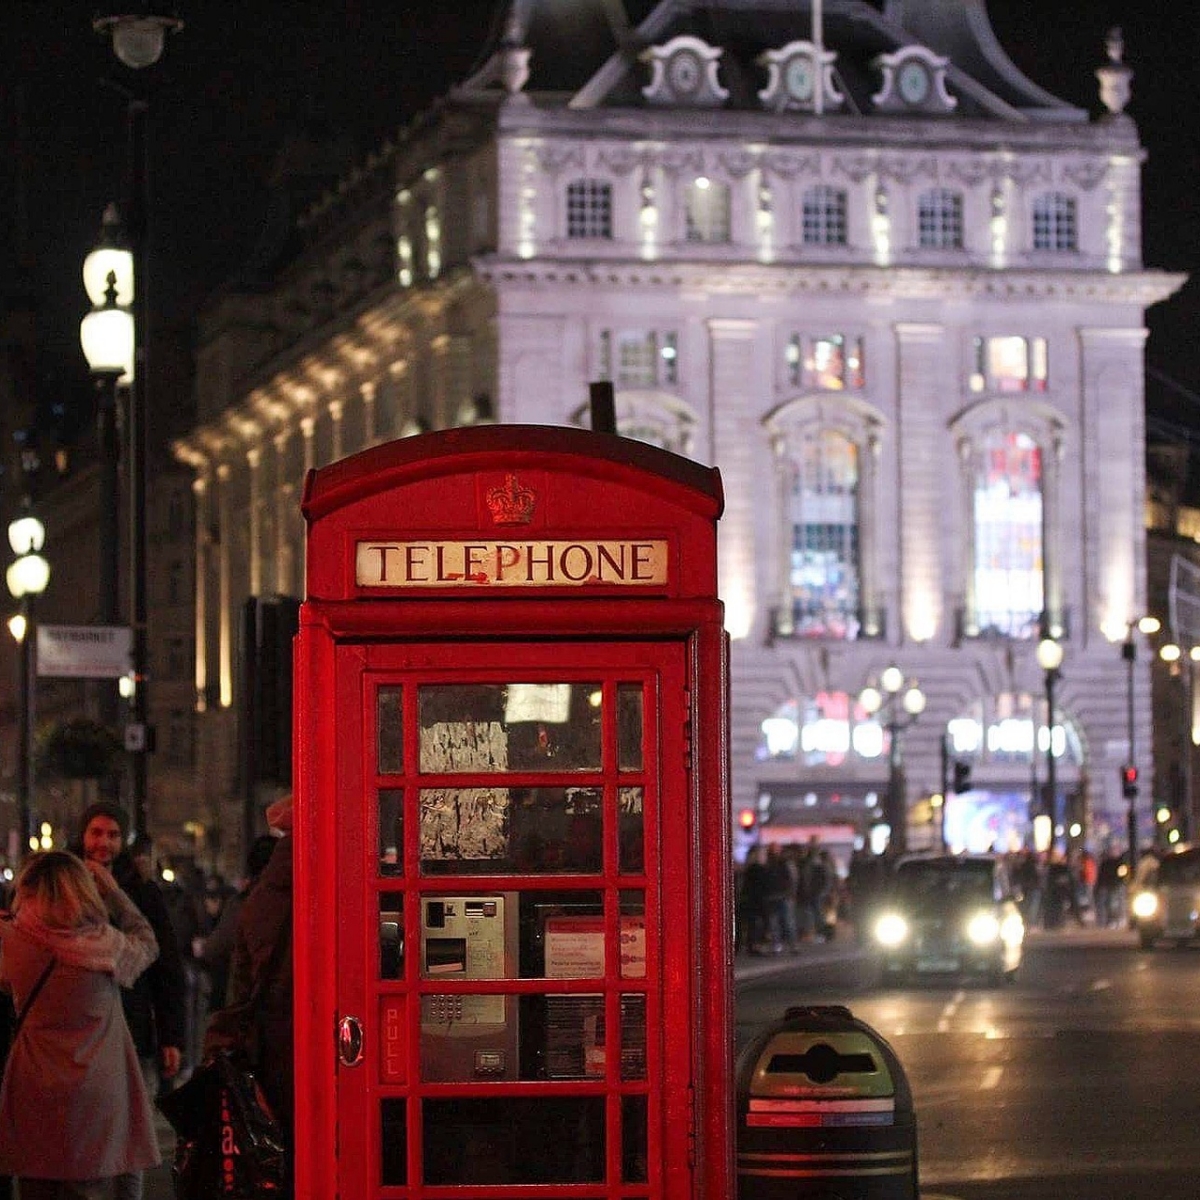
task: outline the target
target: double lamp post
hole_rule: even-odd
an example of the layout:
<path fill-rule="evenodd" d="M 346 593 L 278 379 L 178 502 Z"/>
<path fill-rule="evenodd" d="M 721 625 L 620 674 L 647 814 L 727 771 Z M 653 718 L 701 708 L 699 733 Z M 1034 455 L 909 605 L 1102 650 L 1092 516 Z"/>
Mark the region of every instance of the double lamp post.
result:
<path fill-rule="evenodd" d="M 868 686 L 859 694 L 859 704 L 868 715 L 880 717 L 888 736 L 888 777 L 884 813 L 889 830 L 889 848 L 902 854 L 907 848 L 908 820 L 902 757 L 902 734 L 925 712 L 926 696 L 916 683 L 906 679 L 899 666 L 890 665 L 881 672 L 878 687 Z"/>
<path fill-rule="evenodd" d="M 84 282 L 92 307 L 81 323 L 81 344 L 99 391 L 98 424 L 104 471 L 101 536 L 101 620 L 108 624 L 116 620 L 118 589 L 119 440 L 117 419 L 119 399 L 124 394 L 125 462 L 128 480 L 129 608 L 132 646 L 131 719 L 125 730 L 125 744 L 132 757 L 132 824 L 140 833 L 147 830 L 147 754 L 153 747 L 148 719 L 147 564 L 146 494 L 149 397 L 149 343 L 146 259 L 149 240 L 149 196 L 146 99 L 114 84 L 126 98 L 130 179 L 124 225 L 114 205 L 106 209 L 101 242 L 84 260 Z M 95 31 L 110 36 L 117 60 L 135 72 L 154 65 L 162 55 L 166 36 L 183 26 L 177 17 L 146 12 L 97 17 Z"/>

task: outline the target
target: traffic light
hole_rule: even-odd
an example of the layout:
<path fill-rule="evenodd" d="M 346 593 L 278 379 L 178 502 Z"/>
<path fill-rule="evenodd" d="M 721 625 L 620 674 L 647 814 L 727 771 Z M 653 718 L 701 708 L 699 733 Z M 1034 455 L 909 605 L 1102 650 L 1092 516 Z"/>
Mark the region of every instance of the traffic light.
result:
<path fill-rule="evenodd" d="M 739 813 L 739 824 L 742 830 L 748 833 L 754 830 L 756 823 L 756 815 L 753 809 L 749 808 L 743 808 Z"/>
<path fill-rule="evenodd" d="M 957 794 L 965 793 L 971 789 L 971 764 L 957 759 L 953 765 L 953 785 L 952 790 Z"/>
<path fill-rule="evenodd" d="M 1131 764 L 1125 764 L 1120 769 L 1123 797 L 1127 799 L 1135 799 L 1138 794 L 1138 768 Z"/>

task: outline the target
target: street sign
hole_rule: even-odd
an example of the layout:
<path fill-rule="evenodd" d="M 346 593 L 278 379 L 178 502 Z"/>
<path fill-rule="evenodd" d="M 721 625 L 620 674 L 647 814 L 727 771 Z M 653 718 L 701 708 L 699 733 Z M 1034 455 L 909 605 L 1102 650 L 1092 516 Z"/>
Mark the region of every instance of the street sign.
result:
<path fill-rule="evenodd" d="M 113 626 L 79 626 L 39 624 L 37 628 L 37 675 L 47 677 L 99 678 L 119 678 L 132 672 L 132 632 L 129 627 Z"/>

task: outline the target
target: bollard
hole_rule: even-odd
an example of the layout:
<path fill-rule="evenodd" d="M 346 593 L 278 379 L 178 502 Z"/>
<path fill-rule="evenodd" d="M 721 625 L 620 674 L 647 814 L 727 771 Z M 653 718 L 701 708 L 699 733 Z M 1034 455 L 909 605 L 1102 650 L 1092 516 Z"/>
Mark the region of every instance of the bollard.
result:
<path fill-rule="evenodd" d="M 886 1040 L 842 1005 L 788 1008 L 783 1020 L 758 1035 L 740 1054 L 736 1071 L 738 1200 L 918 1200 L 916 1121 L 909 1085 L 900 1062 Z"/>

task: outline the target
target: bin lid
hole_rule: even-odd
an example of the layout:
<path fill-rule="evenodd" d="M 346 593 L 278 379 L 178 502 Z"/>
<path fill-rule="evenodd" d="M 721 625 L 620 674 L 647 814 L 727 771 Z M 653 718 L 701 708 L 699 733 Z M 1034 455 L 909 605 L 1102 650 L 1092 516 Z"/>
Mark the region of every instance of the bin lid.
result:
<path fill-rule="evenodd" d="M 858 1098 L 895 1098 L 895 1084 L 887 1059 L 878 1041 L 863 1029 L 851 1028 L 839 1031 L 783 1029 L 776 1031 L 763 1043 L 748 1082 L 749 1097 L 778 1098 L 800 1097 L 827 1100 Z"/>

